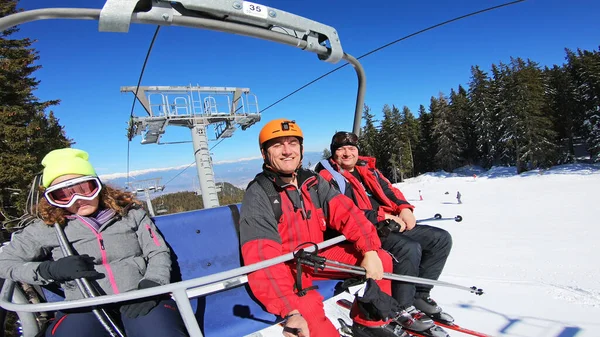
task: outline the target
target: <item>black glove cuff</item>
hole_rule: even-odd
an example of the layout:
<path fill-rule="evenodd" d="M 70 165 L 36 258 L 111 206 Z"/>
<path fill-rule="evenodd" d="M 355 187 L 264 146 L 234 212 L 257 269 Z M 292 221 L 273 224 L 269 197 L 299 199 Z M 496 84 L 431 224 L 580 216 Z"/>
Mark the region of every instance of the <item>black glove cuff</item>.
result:
<path fill-rule="evenodd" d="M 147 279 L 142 279 L 138 284 L 138 289 L 144 289 L 154 287 L 162 285 L 154 281 Z"/>
<path fill-rule="evenodd" d="M 398 232 L 400 229 L 400 225 L 395 221 L 390 219 L 386 219 L 386 220 L 381 221 L 376 224 L 375 225 L 379 237 L 383 239 L 387 237 L 391 232 Z"/>
<path fill-rule="evenodd" d="M 49 281 L 53 282 L 55 280 L 54 279 L 49 270 L 50 266 L 53 261 L 43 261 L 38 267 L 38 274 L 43 278 Z"/>
<path fill-rule="evenodd" d="M 388 295 L 382 291 L 374 280 L 369 278 L 367 281 L 367 289 L 362 297 L 357 296 L 357 304 L 359 309 L 367 320 L 375 321 L 380 320 L 386 320 L 393 317 L 400 311 L 400 307 L 397 301 L 392 296 Z"/>

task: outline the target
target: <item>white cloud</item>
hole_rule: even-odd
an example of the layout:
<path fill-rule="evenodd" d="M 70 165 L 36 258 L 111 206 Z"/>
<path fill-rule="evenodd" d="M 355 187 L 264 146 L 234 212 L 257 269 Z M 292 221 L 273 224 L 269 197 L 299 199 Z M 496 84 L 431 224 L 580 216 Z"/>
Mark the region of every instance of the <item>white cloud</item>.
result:
<path fill-rule="evenodd" d="M 234 163 L 238 162 L 249 161 L 258 159 L 262 159 L 262 156 L 254 156 L 256 157 L 238 158 L 240 159 L 229 160 L 225 160 L 214 162 L 213 161 L 213 165 L 225 164 L 230 163 Z"/>
<path fill-rule="evenodd" d="M 190 166 L 189 164 L 171 167 L 161 168 L 153 168 L 140 170 L 130 171 L 129 173 L 129 177 L 133 177 L 149 173 L 157 172 L 161 172 L 175 170 L 182 170 L 188 167 L 195 167 L 195 163 Z M 232 163 L 248 161 L 259 159 L 263 159 L 260 155 L 255 157 L 242 158 L 231 160 L 225 160 L 214 162 L 213 161 L 213 165 L 227 164 Z M 110 174 L 105 174 L 98 176 L 103 180 L 110 180 L 127 177 L 127 173 L 112 173 Z"/>
<path fill-rule="evenodd" d="M 154 172 L 158 172 L 174 170 L 179 170 L 184 169 L 190 165 L 188 163 L 187 165 L 183 165 L 171 167 L 161 168 L 155 168 L 140 170 L 130 171 L 129 176 L 131 177 L 140 175 Z M 113 173 L 111 174 L 106 174 L 98 176 L 103 180 L 110 180 L 119 178 L 123 178 L 127 177 L 127 173 Z M 195 162 L 194 164 L 191 166 L 195 166 Z"/>

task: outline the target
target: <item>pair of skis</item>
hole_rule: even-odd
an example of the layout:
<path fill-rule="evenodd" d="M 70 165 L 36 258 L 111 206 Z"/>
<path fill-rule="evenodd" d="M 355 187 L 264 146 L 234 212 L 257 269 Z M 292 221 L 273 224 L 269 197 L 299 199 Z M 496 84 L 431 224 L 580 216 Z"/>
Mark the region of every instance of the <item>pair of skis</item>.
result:
<path fill-rule="evenodd" d="M 453 323 L 434 321 L 436 326 L 452 330 L 471 335 L 478 337 L 491 337 L 493 336 L 484 333 L 472 330 L 465 328 Z M 342 318 L 338 319 L 341 325 L 341 332 L 347 335 L 351 335 L 351 328 Z M 339 299 L 336 303 L 340 306 L 346 309 L 350 310 L 352 304 L 349 300 L 345 299 Z M 407 331 L 408 334 L 415 337 L 431 337 L 431 335 L 421 334 L 417 332 L 411 331 Z"/>

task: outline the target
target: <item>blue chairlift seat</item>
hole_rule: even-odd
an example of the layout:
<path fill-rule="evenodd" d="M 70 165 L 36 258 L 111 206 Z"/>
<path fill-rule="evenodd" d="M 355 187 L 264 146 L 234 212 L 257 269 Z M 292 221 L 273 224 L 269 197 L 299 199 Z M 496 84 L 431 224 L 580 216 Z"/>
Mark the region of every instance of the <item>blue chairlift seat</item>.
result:
<path fill-rule="evenodd" d="M 155 223 L 172 249 L 177 260 L 183 281 L 233 269 L 242 266 L 239 243 L 239 216 L 240 204 L 155 217 Z M 195 310 L 198 321 L 205 336 L 242 336 L 265 328 L 278 322 L 278 317 L 265 311 L 253 298 L 247 284 L 192 300 L 192 305 Z M 333 296 L 337 280 L 317 281 L 320 293 L 327 299 Z"/>
<path fill-rule="evenodd" d="M 174 261 L 173 266 L 172 281 L 187 280 L 237 268 L 242 266 L 239 243 L 239 216 L 240 204 L 154 217 L 154 222 L 172 250 Z M 191 304 L 203 334 L 207 337 L 237 337 L 247 335 L 272 325 L 279 321 L 278 317 L 265 311 L 253 297 L 247 283 L 233 288 L 192 299 Z M 318 290 L 325 299 L 333 297 L 338 280 L 315 281 Z M 55 294 L 45 290 L 47 301 L 63 300 Z"/>

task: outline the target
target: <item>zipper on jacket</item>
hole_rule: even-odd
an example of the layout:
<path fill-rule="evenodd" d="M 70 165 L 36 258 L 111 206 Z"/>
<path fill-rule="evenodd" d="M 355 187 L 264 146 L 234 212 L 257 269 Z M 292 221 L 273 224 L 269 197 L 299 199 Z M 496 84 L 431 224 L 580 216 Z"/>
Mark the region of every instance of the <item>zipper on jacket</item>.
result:
<path fill-rule="evenodd" d="M 82 221 L 92 232 L 96 236 L 100 249 L 102 260 L 102 265 L 105 267 L 108 278 L 114 293 L 119 294 L 120 293 L 117 286 L 115 278 L 110 265 L 108 262 L 107 253 L 105 248 L 103 239 L 102 234 L 95 230 L 95 228 L 84 219 L 82 217 L 78 217 L 80 221 Z"/>
<path fill-rule="evenodd" d="M 300 185 L 300 187 L 296 187 L 296 186 L 290 183 L 287 183 L 281 186 L 284 190 L 288 188 L 290 186 L 294 188 L 298 194 L 300 199 L 300 208 L 299 208 L 292 202 L 293 208 L 294 206 L 294 211 L 296 211 L 300 210 L 303 218 L 305 221 L 307 215 L 305 209 L 301 192 L 301 187 L 304 185 Z"/>
<path fill-rule="evenodd" d="M 286 184 L 281 187 L 285 189 L 289 186 L 293 187 L 295 189 L 299 196 L 300 202 L 300 208 L 296 207 L 296 205 L 292 203 L 294 208 L 294 212 L 300 210 L 303 218 L 303 220 L 310 219 L 310 214 L 307 214 L 303 200 L 301 189 L 304 184 L 304 183 L 298 187 L 294 186 L 296 185 L 290 184 Z"/>
<path fill-rule="evenodd" d="M 146 229 L 148 230 L 149 234 L 156 246 L 160 246 L 160 243 L 158 239 L 154 234 L 150 225 L 146 224 Z"/>
<path fill-rule="evenodd" d="M 304 203 L 301 188 L 311 179 L 307 179 L 298 187 L 290 183 L 287 183 L 281 186 L 284 190 L 285 189 L 289 186 L 293 187 L 297 192 L 299 196 L 300 200 L 300 208 L 296 207 L 293 203 L 294 211 L 300 210 L 303 218 L 303 220 L 307 220 L 311 219 L 312 212 L 309 210 L 307 211 Z M 318 185 L 318 181 L 314 183 Z M 307 189 L 312 188 L 312 186 L 308 188 Z"/>
<path fill-rule="evenodd" d="M 298 195 L 299 193 L 300 203 L 300 210 L 304 220 L 308 219 L 305 207 L 303 200 L 303 195 L 302 197 L 301 190 L 299 189 L 297 189 Z"/>

